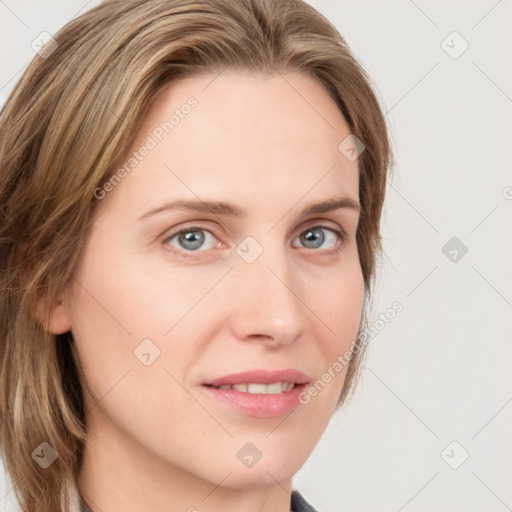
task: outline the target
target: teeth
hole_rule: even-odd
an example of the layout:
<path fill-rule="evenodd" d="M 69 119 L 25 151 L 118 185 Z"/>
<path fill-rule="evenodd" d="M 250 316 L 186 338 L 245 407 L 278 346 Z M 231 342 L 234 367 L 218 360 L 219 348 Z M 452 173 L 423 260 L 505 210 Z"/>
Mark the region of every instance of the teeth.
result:
<path fill-rule="evenodd" d="M 219 389 L 232 389 L 237 391 L 250 393 L 253 394 L 276 394 L 289 391 L 296 385 L 291 382 L 277 382 L 266 385 L 265 384 L 253 383 L 248 383 L 229 385 L 223 385 L 216 387 Z"/>
<path fill-rule="evenodd" d="M 283 382 L 282 385 L 282 391 L 285 392 L 292 390 L 295 386 L 295 384 L 291 382 Z"/>
<path fill-rule="evenodd" d="M 248 389 L 249 392 L 261 393 L 274 394 L 281 393 L 282 391 L 282 383 L 278 382 L 277 383 L 273 383 L 268 385 L 258 385 L 256 386 L 260 387 L 264 389 L 254 391 L 250 388 L 255 385 L 251 385 Z"/>

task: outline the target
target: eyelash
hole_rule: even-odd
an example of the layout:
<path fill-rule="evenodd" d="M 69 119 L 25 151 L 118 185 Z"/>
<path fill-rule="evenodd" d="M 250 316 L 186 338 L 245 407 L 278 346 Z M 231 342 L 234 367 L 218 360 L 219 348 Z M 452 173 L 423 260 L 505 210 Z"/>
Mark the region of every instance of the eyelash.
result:
<path fill-rule="evenodd" d="M 326 255 L 330 255 L 340 250 L 340 246 L 345 242 L 348 237 L 346 233 L 341 229 L 337 229 L 327 225 L 320 223 L 308 227 L 301 232 L 299 236 L 310 230 L 314 230 L 320 228 L 333 232 L 337 237 L 340 243 L 333 248 L 328 250 L 317 250 L 315 251 L 320 252 Z M 206 231 L 216 238 L 219 238 L 217 236 L 210 226 L 199 224 L 188 226 L 179 230 L 166 235 L 161 244 L 166 244 L 175 237 L 180 234 L 192 231 Z M 173 253 L 186 258 L 195 257 L 187 255 L 188 253 L 203 252 L 209 251 L 194 251 L 178 250 L 174 248 L 168 249 Z M 310 249 L 314 251 L 316 249 Z"/>

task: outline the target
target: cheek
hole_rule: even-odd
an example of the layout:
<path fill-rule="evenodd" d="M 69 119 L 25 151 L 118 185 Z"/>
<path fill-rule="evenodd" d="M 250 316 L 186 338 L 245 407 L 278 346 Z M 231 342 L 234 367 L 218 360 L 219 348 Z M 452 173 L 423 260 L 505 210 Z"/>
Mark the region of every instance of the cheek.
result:
<path fill-rule="evenodd" d="M 345 333 L 350 338 L 351 343 L 357 335 L 360 323 L 362 313 L 364 294 L 364 282 L 362 272 L 359 264 L 356 269 L 346 275 L 341 285 L 340 289 L 336 292 L 339 298 L 338 303 L 338 314 L 337 329 Z"/>
<path fill-rule="evenodd" d="M 72 332 L 84 372 L 91 387 L 95 387 L 95 396 L 101 396 L 108 389 L 128 370 L 147 369 L 137 357 L 140 350 L 150 348 L 157 367 L 163 365 L 184 373 L 200 347 L 197 341 L 199 328 L 205 330 L 209 324 L 200 321 L 215 311 L 215 305 L 204 299 L 226 272 L 223 268 L 201 272 L 177 267 L 170 269 L 154 259 L 123 253 L 116 254 L 109 250 L 109 243 L 98 243 L 98 237 L 96 245 L 88 248 L 77 272 L 72 309 Z M 152 340 L 149 344 L 144 340 Z M 183 364 L 177 365 L 176 360 Z"/>
<path fill-rule="evenodd" d="M 325 339 L 329 339 L 329 352 L 344 350 L 355 340 L 358 333 L 362 312 L 364 296 L 364 281 L 361 268 L 357 258 L 350 258 L 346 265 L 342 266 L 317 281 L 320 285 L 312 287 L 310 283 L 308 294 L 311 298 L 311 309 L 318 318 L 316 324 L 323 324 L 323 330 L 326 334 Z"/>
<path fill-rule="evenodd" d="M 83 260 L 76 278 L 80 284 L 76 286 L 73 307 L 74 325 L 95 335 L 104 333 L 110 337 L 117 333 L 121 339 L 129 335 L 134 341 L 153 336 L 160 338 L 164 335 L 199 302 L 201 298 L 215 282 L 215 276 L 210 272 L 202 277 L 177 268 L 171 270 L 153 259 L 125 253 L 109 254 L 106 248 L 96 246 Z"/>
<path fill-rule="evenodd" d="M 364 298 L 364 280 L 358 258 L 352 258 L 349 264 L 339 268 L 335 275 L 331 275 L 329 279 L 324 280 L 323 293 L 319 288 L 315 288 L 315 306 L 314 311 L 318 319 L 315 324 L 317 346 L 321 353 L 323 363 L 320 375 L 317 376 L 320 380 L 316 389 L 312 389 L 311 400 L 318 409 L 315 413 L 321 416 L 327 414 L 324 420 L 328 421 L 338 401 L 339 396 L 343 388 L 352 350 L 360 328 Z M 322 397 L 316 398 L 316 391 Z"/>

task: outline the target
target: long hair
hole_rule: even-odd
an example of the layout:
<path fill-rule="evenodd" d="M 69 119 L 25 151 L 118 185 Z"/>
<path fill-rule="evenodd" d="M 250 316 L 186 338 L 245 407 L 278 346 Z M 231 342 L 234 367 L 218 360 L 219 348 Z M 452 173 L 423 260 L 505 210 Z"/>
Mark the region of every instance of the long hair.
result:
<path fill-rule="evenodd" d="M 365 320 L 381 248 L 380 224 L 387 177 L 392 158 L 386 122 L 370 80 L 335 27 L 311 6 L 301 0 L 108 0 L 65 25 L 34 58 L 9 97 L 0 114 L 0 398 L 1 444 L 4 464 L 13 482 L 17 499 L 24 512 L 68 511 L 87 436 L 86 421 L 71 332 L 52 336 L 32 314 L 32 305 L 39 296 L 51 305 L 68 285 L 83 248 L 97 203 L 94 190 L 111 177 L 125 157 L 152 100 L 164 86 L 183 77 L 209 73 L 218 74 L 225 69 L 277 73 L 299 70 L 317 79 L 329 93 L 343 115 L 351 131 L 366 147 L 359 157 L 359 198 L 362 209 L 357 231 L 358 252 L 365 285 Z M 345 401 L 357 381 L 365 346 L 356 340 L 356 350 L 350 362 L 337 408 Z M 46 469 L 37 463 L 37 455 L 49 447 L 59 456 Z"/>

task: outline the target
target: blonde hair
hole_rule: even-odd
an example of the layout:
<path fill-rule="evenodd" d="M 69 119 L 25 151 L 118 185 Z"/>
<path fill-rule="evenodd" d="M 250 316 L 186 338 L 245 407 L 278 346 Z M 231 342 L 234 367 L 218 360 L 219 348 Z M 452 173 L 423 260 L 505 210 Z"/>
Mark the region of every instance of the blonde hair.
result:
<path fill-rule="evenodd" d="M 94 193 L 115 171 L 129 149 L 153 98 L 170 82 L 186 76 L 220 72 L 224 69 L 270 73 L 300 70 L 316 78 L 327 90 L 344 116 L 352 132 L 366 146 L 359 158 L 361 215 L 357 233 L 358 251 L 365 284 L 365 312 L 371 295 L 377 259 L 381 252 L 380 223 L 387 176 L 392 157 L 385 120 L 368 76 L 334 26 L 309 5 L 300 0 L 108 0 L 68 23 L 54 36 L 55 42 L 34 58 L 9 97 L 0 115 L 0 289 L 0 402 L 1 442 L 4 464 L 13 481 L 18 502 L 26 512 L 68 511 L 86 440 L 86 421 L 71 332 L 52 336 L 32 314 L 34 299 L 42 296 L 51 305 L 68 284 L 80 256 L 97 203 Z M 338 407 L 345 401 L 355 384 L 365 348 L 361 345 L 351 360 Z M 58 453 L 58 458 L 45 470 L 33 460 L 33 452 L 44 441 Z"/>

